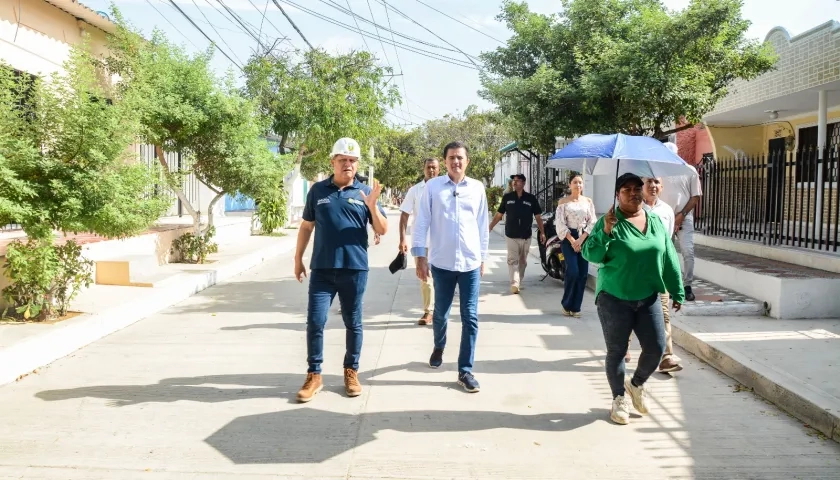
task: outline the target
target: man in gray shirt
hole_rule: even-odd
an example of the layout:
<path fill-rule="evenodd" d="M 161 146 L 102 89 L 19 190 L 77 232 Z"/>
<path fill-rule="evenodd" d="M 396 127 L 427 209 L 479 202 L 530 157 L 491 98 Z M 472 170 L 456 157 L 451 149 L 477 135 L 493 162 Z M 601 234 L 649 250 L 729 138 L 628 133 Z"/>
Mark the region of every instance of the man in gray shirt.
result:
<path fill-rule="evenodd" d="M 695 254 L 694 249 L 694 219 L 693 212 L 702 195 L 699 175 L 692 166 L 690 175 L 663 177 L 663 188 L 660 199 L 673 208 L 675 215 L 674 224 L 680 247 L 680 253 L 683 258 L 683 279 L 686 301 L 695 301 L 695 296 L 691 289 L 694 273 Z M 670 141 L 663 144 L 677 155 L 677 146 Z"/>

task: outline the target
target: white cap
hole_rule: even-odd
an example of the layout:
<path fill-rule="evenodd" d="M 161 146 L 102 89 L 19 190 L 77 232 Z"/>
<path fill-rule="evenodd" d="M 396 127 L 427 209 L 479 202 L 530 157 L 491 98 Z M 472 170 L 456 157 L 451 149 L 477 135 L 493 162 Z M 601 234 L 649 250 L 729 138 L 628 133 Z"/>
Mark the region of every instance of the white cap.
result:
<path fill-rule="evenodd" d="M 676 155 L 678 155 L 678 148 L 676 144 L 672 142 L 665 142 L 664 144 L 670 151 Z"/>
<path fill-rule="evenodd" d="M 340 138 L 334 145 L 331 152 L 330 157 L 331 158 L 337 155 L 342 155 L 359 158 L 361 150 L 357 141 L 351 138 Z"/>

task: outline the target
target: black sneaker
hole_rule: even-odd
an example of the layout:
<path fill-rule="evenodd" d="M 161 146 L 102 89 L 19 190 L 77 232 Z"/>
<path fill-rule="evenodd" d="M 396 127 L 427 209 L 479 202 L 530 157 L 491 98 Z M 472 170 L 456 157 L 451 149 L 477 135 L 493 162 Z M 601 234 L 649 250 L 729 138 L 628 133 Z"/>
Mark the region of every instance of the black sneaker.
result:
<path fill-rule="evenodd" d="M 685 300 L 688 301 L 695 301 L 695 296 L 692 291 L 692 288 L 689 286 L 685 286 L 687 287 L 684 287 L 685 296 Z"/>
<path fill-rule="evenodd" d="M 460 373 L 458 377 L 458 384 L 462 386 L 467 392 L 471 393 L 475 393 L 480 391 L 480 387 L 479 383 L 475 378 L 469 371 L 464 373 Z"/>
<path fill-rule="evenodd" d="M 430 358 L 429 363 L 430 368 L 438 368 L 442 365 L 443 349 L 439 349 L 435 348 Z"/>

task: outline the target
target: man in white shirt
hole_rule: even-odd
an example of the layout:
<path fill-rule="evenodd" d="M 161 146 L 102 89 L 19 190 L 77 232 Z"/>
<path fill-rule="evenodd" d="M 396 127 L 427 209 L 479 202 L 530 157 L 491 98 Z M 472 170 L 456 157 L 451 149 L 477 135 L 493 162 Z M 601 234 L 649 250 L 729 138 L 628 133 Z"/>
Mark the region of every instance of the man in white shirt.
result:
<path fill-rule="evenodd" d="M 668 232 L 668 241 L 670 242 L 673 236 L 675 223 L 673 209 L 667 204 L 661 200 L 660 196 L 664 190 L 662 177 L 652 178 L 648 177 L 643 179 L 644 183 L 643 190 L 644 203 L 642 208 L 657 215 L 661 220 Z M 669 300 L 668 292 L 660 294 L 664 319 L 666 339 L 666 347 L 663 356 L 659 365 L 659 371 L 665 373 L 678 371 L 683 369 L 673 351 L 673 346 L 670 321 Z"/>
<path fill-rule="evenodd" d="M 695 301 L 695 296 L 691 289 L 694 273 L 695 256 L 694 249 L 694 221 L 693 212 L 702 195 L 701 186 L 699 176 L 695 168 L 691 167 L 691 174 L 680 176 L 664 177 L 663 182 L 663 191 L 660 198 L 673 209 L 675 216 L 675 226 L 680 246 L 680 253 L 683 258 L 683 279 L 686 301 Z M 663 144 L 677 155 L 677 146 L 670 141 Z"/>
<path fill-rule="evenodd" d="M 416 220 L 418 209 L 418 205 L 421 200 L 424 190 L 427 181 L 431 179 L 439 176 L 440 167 L 438 159 L 433 158 L 428 158 L 424 160 L 424 179 L 419 182 L 410 188 L 406 195 L 404 200 L 401 205 L 401 214 L 399 228 L 400 241 L 399 246 L 399 251 L 408 255 L 409 248 L 406 238 L 408 224 L 410 216 L 412 219 L 412 226 L 416 224 Z M 431 278 L 424 280 L 421 279 L 421 292 L 422 296 L 424 313 L 418 322 L 419 325 L 428 325 L 432 324 L 432 317 L 430 308 L 433 291 Z M 425 253 L 428 257 L 428 246 Z M 429 243 L 427 238 L 427 247 Z"/>
<path fill-rule="evenodd" d="M 411 252 L 415 256 L 417 277 L 424 281 L 431 275 L 434 279 L 435 295 L 433 319 L 434 349 L 429 361 L 430 368 L 441 367 L 446 339 L 448 318 L 457 285 L 459 293 L 462 330 L 458 363 L 458 383 L 469 393 L 478 392 L 480 387 L 472 372 L 478 329 L 478 306 L 480 281 L 489 252 L 489 212 L 485 189 L 483 182 L 466 176 L 469 160 L 467 146 L 461 142 L 452 142 L 444 147 L 443 154 L 446 163 L 447 175 L 431 179 L 426 184 L 423 196 L 418 206 Z"/>

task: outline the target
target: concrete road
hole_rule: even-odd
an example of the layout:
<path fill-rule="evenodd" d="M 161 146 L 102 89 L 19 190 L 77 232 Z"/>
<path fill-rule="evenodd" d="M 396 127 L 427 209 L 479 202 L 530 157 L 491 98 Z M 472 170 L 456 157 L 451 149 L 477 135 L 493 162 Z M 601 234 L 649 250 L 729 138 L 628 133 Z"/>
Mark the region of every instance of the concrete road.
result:
<path fill-rule="evenodd" d="M 0 478 L 5 479 L 308 479 L 667 479 L 815 479 L 840 478 L 840 448 L 682 351 L 685 369 L 674 376 L 656 375 L 650 382 L 652 415 L 634 416 L 627 427 L 609 422 L 610 395 L 603 369 L 604 345 L 591 294 L 586 296 L 583 319 L 559 316 L 560 283 L 538 280 L 538 264 L 529 266 L 522 295 L 509 295 L 502 239 L 493 235 L 491 263 L 481 285 L 480 326 L 475 373 L 483 388 L 479 394 L 468 394 L 455 384 L 459 323 L 455 315 L 443 368 L 431 371 L 426 365 L 432 346 L 432 327 L 418 327 L 420 294 L 413 268 L 391 276 L 386 267 L 396 252 L 396 215 L 392 215 L 391 233 L 371 250 L 372 267 L 365 304 L 365 337 L 361 369 L 364 393 L 358 398 L 345 398 L 342 382 L 343 326 L 337 313 L 328 324 L 324 391 L 306 406 L 293 401 L 306 373 L 305 327 L 306 287 L 292 279 L 292 256 L 273 261 L 106 338 L 14 384 L 0 388 Z"/>

